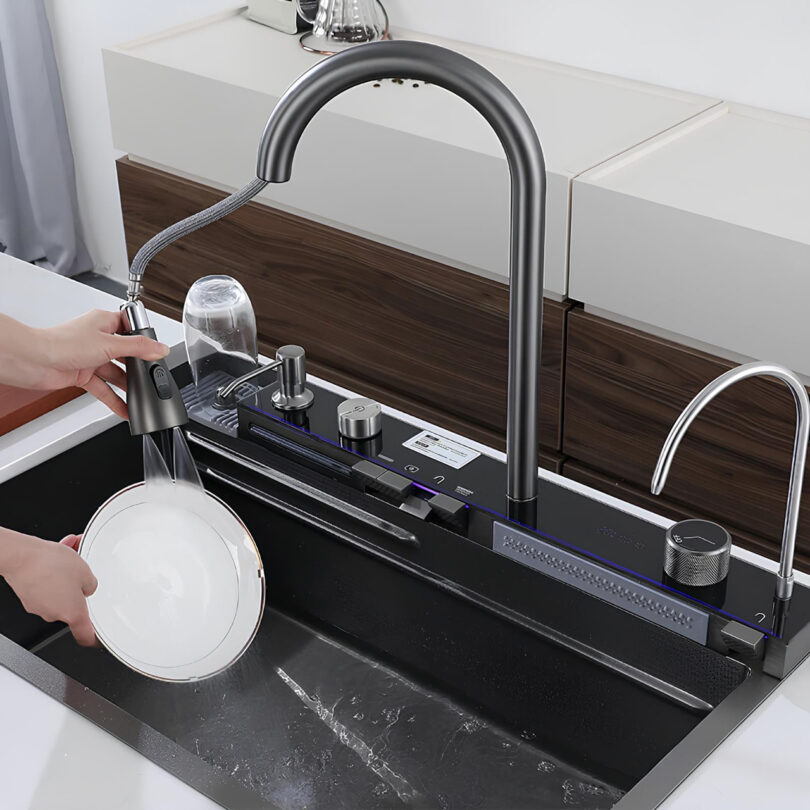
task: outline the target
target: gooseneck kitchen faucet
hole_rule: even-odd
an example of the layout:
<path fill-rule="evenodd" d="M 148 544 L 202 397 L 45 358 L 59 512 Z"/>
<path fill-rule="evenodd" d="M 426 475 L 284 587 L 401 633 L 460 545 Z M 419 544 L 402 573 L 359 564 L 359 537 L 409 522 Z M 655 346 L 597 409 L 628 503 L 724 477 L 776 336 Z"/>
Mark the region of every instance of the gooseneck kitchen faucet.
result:
<path fill-rule="evenodd" d="M 663 446 L 651 483 L 651 492 L 656 496 L 662 491 L 679 444 L 691 424 L 704 407 L 720 393 L 740 380 L 758 376 L 774 377 L 784 382 L 792 392 L 796 406 L 796 429 L 785 520 L 781 547 L 776 594 L 779 599 L 790 599 L 793 588 L 793 563 L 800 508 L 801 495 L 810 431 L 810 399 L 803 384 L 793 372 L 782 366 L 765 362 L 753 362 L 732 369 L 714 380 L 695 396 L 682 412 L 673 426 Z"/>
<path fill-rule="evenodd" d="M 507 445 L 507 496 L 511 501 L 529 504 L 537 498 L 538 429 L 538 384 L 541 341 L 546 176 L 542 149 L 531 119 L 511 91 L 489 71 L 463 55 L 435 45 L 405 41 L 388 41 L 364 45 L 338 54 L 319 63 L 296 80 L 279 101 L 269 119 L 260 142 L 256 178 L 240 190 L 207 209 L 167 228 L 147 242 L 135 256 L 130 270 L 127 308 L 138 304 L 144 268 L 159 251 L 181 237 L 219 219 L 247 203 L 269 183 L 284 183 L 290 179 L 295 152 L 300 138 L 312 118 L 329 101 L 350 88 L 372 80 L 406 77 L 431 83 L 454 93 L 479 111 L 498 136 L 504 149 L 511 174 L 511 220 Z M 145 399 L 141 411 L 161 410 L 160 418 L 149 418 L 144 421 L 169 427 L 177 409 L 138 386 L 130 389 L 129 398 Z"/>

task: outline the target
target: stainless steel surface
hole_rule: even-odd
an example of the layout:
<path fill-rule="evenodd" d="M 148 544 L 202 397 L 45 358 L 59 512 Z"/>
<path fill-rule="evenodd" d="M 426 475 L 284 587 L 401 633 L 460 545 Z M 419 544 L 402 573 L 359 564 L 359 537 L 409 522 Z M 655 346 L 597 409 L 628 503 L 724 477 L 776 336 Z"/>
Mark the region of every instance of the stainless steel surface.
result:
<path fill-rule="evenodd" d="M 651 492 L 657 496 L 662 491 L 679 444 L 691 424 L 704 407 L 727 388 L 743 379 L 760 376 L 774 377 L 785 383 L 793 395 L 796 406 L 796 429 L 792 462 L 776 589 L 776 596 L 780 599 L 789 599 L 793 589 L 793 565 L 802 489 L 810 429 L 810 400 L 800 379 L 790 370 L 780 365 L 764 362 L 755 362 L 742 365 L 725 373 L 710 383 L 687 405 L 674 424 L 663 446 L 651 483 Z"/>
<path fill-rule="evenodd" d="M 268 371 L 276 369 L 281 365 L 282 361 L 277 359 L 269 363 L 258 366 L 227 384 L 222 386 L 217 389 L 214 401 L 214 406 L 220 408 L 229 408 L 235 406 L 235 393 L 237 389 L 246 383 L 255 379 Z"/>
<path fill-rule="evenodd" d="M 728 574 L 732 541 L 730 534 L 721 525 L 703 520 L 690 519 L 674 524 L 667 529 L 665 536 L 665 554 L 664 569 L 669 576 L 683 584 L 695 587 L 713 585 L 722 581 Z"/>
<path fill-rule="evenodd" d="M 511 209 L 509 365 L 507 431 L 507 496 L 514 501 L 532 501 L 537 495 L 538 437 L 538 382 L 541 335 L 545 193 L 545 167 L 542 149 L 532 122 L 515 96 L 500 80 L 473 60 L 446 49 L 425 43 L 392 41 L 368 44 L 336 55 L 312 67 L 290 87 L 276 106 L 266 126 L 259 149 L 257 175 L 268 182 L 287 182 L 291 176 L 293 159 L 301 136 L 314 115 L 335 96 L 367 81 L 405 76 L 437 85 L 467 101 L 483 115 L 501 141 L 509 164 L 512 182 Z"/>
<path fill-rule="evenodd" d="M 340 433 L 350 439 L 364 440 L 373 437 L 380 432 L 382 425 L 382 410 L 380 404 L 370 398 L 357 397 L 343 401 L 338 407 L 337 411 Z"/>
<path fill-rule="evenodd" d="M 346 48 L 369 42 L 385 40 L 390 39 L 390 21 L 386 10 L 380 0 L 319 0 L 315 16 L 310 18 L 303 7 L 301 0 L 295 0 L 299 14 L 305 20 L 313 25 L 313 30 L 302 35 L 299 41 L 303 50 L 323 55 L 332 55 Z"/>
<path fill-rule="evenodd" d="M 728 621 L 720 631 L 721 639 L 731 651 L 749 662 L 763 658 L 765 647 L 765 637 L 763 633 L 753 628 L 736 621 Z"/>
<path fill-rule="evenodd" d="M 134 302 L 139 299 L 142 292 L 142 274 L 136 274 L 130 271 L 128 276 L 127 297 L 127 301 Z"/>
<path fill-rule="evenodd" d="M 140 301 L 128 301 L 120 307 L 123 318 L 123 327 L 125 331 L 132 332 L 151 327 L 150 325 L 146 311 L 143 305 Z"/>
<path fill-rule="evenodd" d="M 393 537 L 397 540 L 411 544 L 419 544 L 418 538 L 414 534 L 347 502 L 297 479 L 259 463 L 254 460 L 190 433 L 188 437 L 188 441 L 259 475 L 274 481 L 314 499 L 368 526 Z"/>
<path fill-rule="evenodd" d="M 291 85 L 270 116 L 259 146 L 256 179 L 221 202 L 170 227 L 149 240 L 137 253 L 130 272 L 129 298 L 137 298 L 144 269 L 154 255 L 179 238 L 217 220 L 248 202 L 270 182 L 283 183 L 291 178 L 293 159 L 301 136 L 314 115 L 335 96 L 367 81 L 405 76 L 434 84 L 459 96 L 478 110 L 496 133 L 504 149 L 511 174 L 510 303 L 507 436 L 507 497 L 514 502 L 532 502 L 537 497 L 538 435 L 538 382 L 541 347 L 546 177 L 543 151 L 530 117 L 509 89 L 488 70 L 466 57 L 442 47 L 420 42 L 377 42 L 363 45 L 328 58 L 313 67 Z"/>
<path fill-rule="evenodd" d="M 706 644 L 709 621 L 709 614 L 668 594 L 560 548 L 534 535 L 517 530 L 512 526 L 496 522 L 493 527 L 493 550 L 553 578 L 701 644 Z"/>
<path fill-rule="evenodd" d="M 287 411 L 301 410 L 306 408 L 312 403 L 314 396 L 310 390 L 306 388 L 306 365 L 305 352 L 302 347 L 294 345 L 287 345 L 279 348 L 276 353 L 276 360 L 279 364 L 278 377 L 279 387 L 272 397 L 274 406 L 280 410 Z"/>

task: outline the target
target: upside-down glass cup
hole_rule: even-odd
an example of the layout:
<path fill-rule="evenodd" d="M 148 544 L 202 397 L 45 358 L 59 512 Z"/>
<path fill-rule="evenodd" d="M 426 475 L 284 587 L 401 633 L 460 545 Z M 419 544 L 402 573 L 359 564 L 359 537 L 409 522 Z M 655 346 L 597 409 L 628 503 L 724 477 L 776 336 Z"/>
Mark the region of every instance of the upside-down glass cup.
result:
<path fill-rule="evenodd" d="M 192 375 L 195 384 L 199 389 L 209 375 L 226 373 L 235 379 L 256 367 L 258 361 L 256 320 L 252 305 L 242 285 L 235 279 L 226 275 L 211 275 L 198 279 L 189 290 L 184 304 L 183 321 L 186 346 Z"/>

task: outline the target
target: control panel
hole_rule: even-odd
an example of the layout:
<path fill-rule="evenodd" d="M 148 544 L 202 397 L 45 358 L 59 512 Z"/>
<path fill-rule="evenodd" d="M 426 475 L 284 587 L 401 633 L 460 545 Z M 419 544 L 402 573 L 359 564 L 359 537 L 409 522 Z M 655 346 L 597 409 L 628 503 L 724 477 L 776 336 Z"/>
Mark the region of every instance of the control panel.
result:
<path fill-rule="evenodd" d="M 732 538 L 723 527 L 706 521 L 688 520 L 666 529 L 637 515 L 629 505 L 627 511 L 558 481 L 539 476 L 537 509 L 529 516 L 514 514 L 505 497 L 506 465 L 466 443 L 435 429 L 423 429 L 386 413 L 375 400 L 361 397 L 348 399 L 309 381 L 314 396 L 309 406 L 296 411 L 283 411 L 274 406 L 274 383 L 238 401 L 239 436 L 341 481 L 349 482 L 409 517 L 452 531 L 533 568 L 563 565 L 556 557 L 549 556 L 548 544 L 576 555 L 564 565 L 573 578 L 586 578 L 602 599 L 604 587 L 622 596 L 629 587 L 622 578 L 629 576 L 639 585 L 628 591 L 631 599 L 643 593 L 645 610 L 671 605 L 668 622 L 681 621 L 678 600 L 713 611 L 726 628 L 726 647 L 735 649 L 745 643 L 748 634 L 729 622 L 781 639 L 787 627 L 810 623 L 810 591 L 798 587 L 790 606 L 790 622 L 786 622 L 787 608 L 774 599 L 774 574 L 731 556 Z M 498 546 L 498 527 L 508 525 L 538 539 L 543 543 L 513 542 Z M 594 561 L 594 571 L 571 561 L 577 557 Z M 657 588 L 663 597 L 656 601 L 644 588 Z"/>

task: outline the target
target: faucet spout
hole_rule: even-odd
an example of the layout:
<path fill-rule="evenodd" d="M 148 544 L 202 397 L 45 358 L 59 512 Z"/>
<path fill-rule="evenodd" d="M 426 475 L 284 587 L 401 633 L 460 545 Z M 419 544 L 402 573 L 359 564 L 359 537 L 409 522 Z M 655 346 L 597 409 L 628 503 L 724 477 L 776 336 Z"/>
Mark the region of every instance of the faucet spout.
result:
<path fill-rule="evenodd" d="M 789 599 L 792 594 L 793 582 L 793 564 L 800 508 L 801 496 L 810 430 L 810 399 L 802 382 L 792 371 L 780 365 L 764 362 L 755 362 L 742 365 L 727 372 L 710 383 L 687 405 L 674 424 L 662 448 L 651 483 L 651 493 L 659 495 L 665 484 L 676 452 L 681 440 L 694 420 L 704 407 L 720 393 L 740 380 L 758 376 L 774 377 L 785 383 L 793 394 L 796 406 L 796 429 L 785 520 L 784 524 L 777 581 L 776 596 L 781 599 Z"/>
<path fill-rule="evenodd" d="M 466 57 L 442 47 L 419 42 L 395 41 L 375 43 L 342 52 L 316 65 L 297 80 L 279 101 L 264 130 L 258 153 L 257 177 L 268 182 L 279 183 L 290 180 L 295 152 L 301 135 L 316 113 L 333 98 L 362 83 L 383 78 L 408 77 L 442 87 L 468 102 L 481 113 L 500 139 L 506 155 L 512 182 L 507 438 L 507 497 L 513 501 L 534 501 L 537 493 L 538 423 L 538 387 L 542 310 L 545 191 L 545 165 L 541 145 L 531 120 L 511 91 L 489 71 Z"/>

